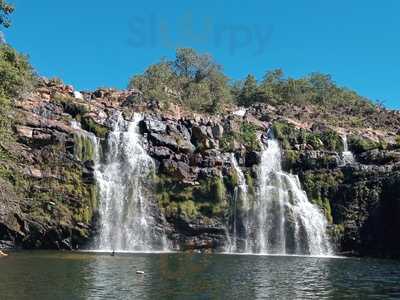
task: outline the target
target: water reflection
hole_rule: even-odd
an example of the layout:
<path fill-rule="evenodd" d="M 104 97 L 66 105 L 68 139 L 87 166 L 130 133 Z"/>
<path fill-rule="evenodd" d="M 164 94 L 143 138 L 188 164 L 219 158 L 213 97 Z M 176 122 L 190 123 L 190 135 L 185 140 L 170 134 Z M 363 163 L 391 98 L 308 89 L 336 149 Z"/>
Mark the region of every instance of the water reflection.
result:
<path fill-rule="evenodd" d="M 329 290 L 332 288 L 329 278 L 329 259 L 322 258 L 290 257 L 275 257 L 272 264 L 270 260 L 262 260 L 263 264 L 256 263 L 254 290 L 255 289 L 256 299 L 326 299 Z"/>
<path fill-rule="evenodd" d="M 233 255 L 148 254 L 120 254 L 113 257 L 105 254 L 87 253 L 54 253 L 40 252 L 30 253 L 25 252 L 14 254 L 7 258 L 0 260 L 0 299 L 222 299 L 366 299 L 370 298 L 391 299 L 400 298 L 400 262 L 393 261 L 373 260 L 267 256 Z M 144 275 L 135 274 L 137 270 L 145 271 Z"/>

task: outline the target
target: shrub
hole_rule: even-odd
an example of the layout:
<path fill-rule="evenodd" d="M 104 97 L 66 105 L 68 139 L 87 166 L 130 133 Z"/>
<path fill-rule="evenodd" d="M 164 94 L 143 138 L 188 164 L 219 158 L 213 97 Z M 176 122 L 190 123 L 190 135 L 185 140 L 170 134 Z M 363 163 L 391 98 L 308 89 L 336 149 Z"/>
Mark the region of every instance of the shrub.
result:
<path fill-rule="evenodd" d="M 35 77 L 33 69 L 29 63 L 27 57 L 23 55 L 18 53 L 15 49 L 7 45 L 0 45 L 0 94 L 11 98 L 19 96 L 22 93 L 32 88 L 34 83 Z"/>
<path fill-rule="evenodd" d="M 234 151 L 235 135 L 231 132 L 224 132 L 224 133 L 220 140 L 220 144 L 219 144 L 222 151 L 227 152 L 232 152 Z"/>
<path fill-rule="evenodd" d="M 253 124 L 245 122 L 241 124 L 240 132 L 240 136 L 241 140 L 247 149 L 250 150 L 260 151 L 261 147 L 260 142 L 257 136 L 257 127 Z"/>
<path fill-rule="evenodd" d="M 351 136 L 349 139 L 349 146 L 350 150 L 357 154 L 360 153 L 374 149 L 381 148 L 383 148 L 382 147 L 381 143 L 376 142 L 369 139 L 357 136 Z"/>

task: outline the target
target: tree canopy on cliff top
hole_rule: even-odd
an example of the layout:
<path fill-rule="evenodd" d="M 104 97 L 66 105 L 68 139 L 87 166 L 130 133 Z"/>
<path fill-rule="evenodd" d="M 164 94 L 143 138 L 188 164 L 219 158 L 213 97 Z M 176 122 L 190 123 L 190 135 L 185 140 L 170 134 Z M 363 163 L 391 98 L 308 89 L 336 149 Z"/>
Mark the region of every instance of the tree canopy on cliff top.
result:
<path fill-rule="evenodd" d="M 164 60 L 149 67 L 143 74 L 134 76 L 131 80 L 129 86 L 131 88 L 135 87 L 143 92 L 146 97 L 158 100 L 166 106 L 170 103 L 181 104 L 195 111 L 212 112 L 216 112 L 220 110 L 223 105 L 231 100 L 231 94 L 228 79 L 223 73 L 221 67 L 217 65 L 211 56 L 206 54 L 198 54 L 193 49 L 185 48 L 177 49 L 175 61 Z"/>
<path fill-rule="evenodd" d="M 320 106 L 324 108 L 331 109 L 342 106 L 350 107 L 356 111 L 375 109 L 376 105 L 369 100 L 346 88 L 340 87 L 333 81 L 330 75 L 315 73 L 297 79 L 289 77 L 285 77 L 283 71 L 279 69 L 267 72 L 260 82 L 250 73 L 244 81 L 231 82 L 223 72 L 221 66 L 217 64 L 209 54 L 199 54 L 189 48 L 177 49 L 175 61 L 165 60 L 151 66 L 142 74 L 133 76 L 128 87 L 140 89 L 146 97 L 157 100 L 161 103 L 166 105 L 170 103 L 180 104 L 194 111 L 219 112 L 227 104 L 233 103 L 243 106 L 250 106 L 256 103 L 267 103 L 273 105 L 291 104 L 296 105 L 303 105 L 310 104 Z"/>

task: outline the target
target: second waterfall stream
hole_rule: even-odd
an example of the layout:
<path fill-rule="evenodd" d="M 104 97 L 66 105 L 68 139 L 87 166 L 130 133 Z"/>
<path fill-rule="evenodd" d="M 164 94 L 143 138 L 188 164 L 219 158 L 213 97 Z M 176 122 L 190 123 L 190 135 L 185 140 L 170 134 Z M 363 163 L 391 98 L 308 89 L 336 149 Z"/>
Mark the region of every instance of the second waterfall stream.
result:
<path fill-rule="evenodd" d="M 323 255 L 331 255 L 332 251 L 326 230 L 327 226 L 326 218 L 318 207 L 309 202 L 306 193 L 302 190 L 298 177 L 283 171 L 281 165 L 281 151 L 278 141 L 271 136 L 268 141 L 268 146 L 262 151 L 261 162 L 258 168 L 258 180 L 255 193 L 255 199 L 250 199 L 247 194 L 247 189 L 243 174 L 235 160 L 233 166 L 238 174 L 239 184 L 235 196 L 235 208 L 232 235 L 232 244 L 229 248 L 230 252 L 269 254 Z"/>

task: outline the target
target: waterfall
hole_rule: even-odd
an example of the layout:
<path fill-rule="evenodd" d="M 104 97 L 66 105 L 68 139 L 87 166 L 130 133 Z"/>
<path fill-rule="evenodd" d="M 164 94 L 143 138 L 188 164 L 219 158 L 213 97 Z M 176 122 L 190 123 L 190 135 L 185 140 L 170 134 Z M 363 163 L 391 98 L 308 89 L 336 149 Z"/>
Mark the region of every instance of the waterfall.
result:
<path fill-rule="evenodd" d="M 342 153 L 342 165 L 344 165 L 351 164 L 355 162 L 355 159 L 353 154 L 350 150 L 349 152 L 348 144 L 347 135 L 342 135 L 342 137 L 344 149 Z"/>
<path fill-rule="evenodd" d="M 149 194 L 147 188 L 151 181 L 151 177 L 155 169 L 153 160 L 147 154 L 141 145 L 141 136 L 138 131 L 138 124 L 142 117 L 136 113 L 132 122 L 126 122 L 119 113 L 107 140 L 107 146 L 103 156 L 96 164 L 95 175 L 99 190 L 100 202 L 100 231 L 97 243 L 97 249 L 107 251 L 140 251 L 165 250 L 165 236 L 157 225 L 156 218 L 157 208 L 148 200 Z"/>
<path fill-rule="evenodd" d="M 238 243 L 240 227 L 239 220 L 247 221 L 247 218 L 239 216 L 240 211 L 247 211 L 249 208 L 248 198 L 247 195 L 248 191 L 248 187 L 243 172 L 240 168 L 234 154 L 232 152 L 231 157 L 231 162 L 232 166 L 235 171 L 237 179 L 237 186 L 234 188 L 233 203 L 231 210 L 232 212 L 231 222 L 232 226 L 232 238 L 229 242 L 228 251 L 231 252 L 237 252 L 239 247 L 238 248 Z M 247 224 L 243 224 L 245 231 L 247 227 Z"/>
<path fill-rule="evenodd" d="M 239 252 L 273 254 L 323 255 L 331 254 L 331 246 L 326 232 L 327 222 L 324 215 L 318 207 L 309 202 L 306 193 L 302 190 L 298 177 L 283 171 L 281 167 L 281 151 L 277 140 L 270 138 L 268 142 L 268 147 L 262 152 L 260 165 L 258 169 L 258 181 L 255 201 L 246 209 L 245 205 L 239 209 L 247 212 L 242 214 L 242 234 L 245 241 L 240 250 L 233 247 L 233 252 Z M 247 187 L 242 173 L 236 163 L 233 167 L 237 170 L 239 179 L 238 190 L 241 190 L 241 203 L 247 203 Z M 232 234 L 237 241 L 236 231 Z M 235 219 L 234 229 L 237 226 Z"/>

